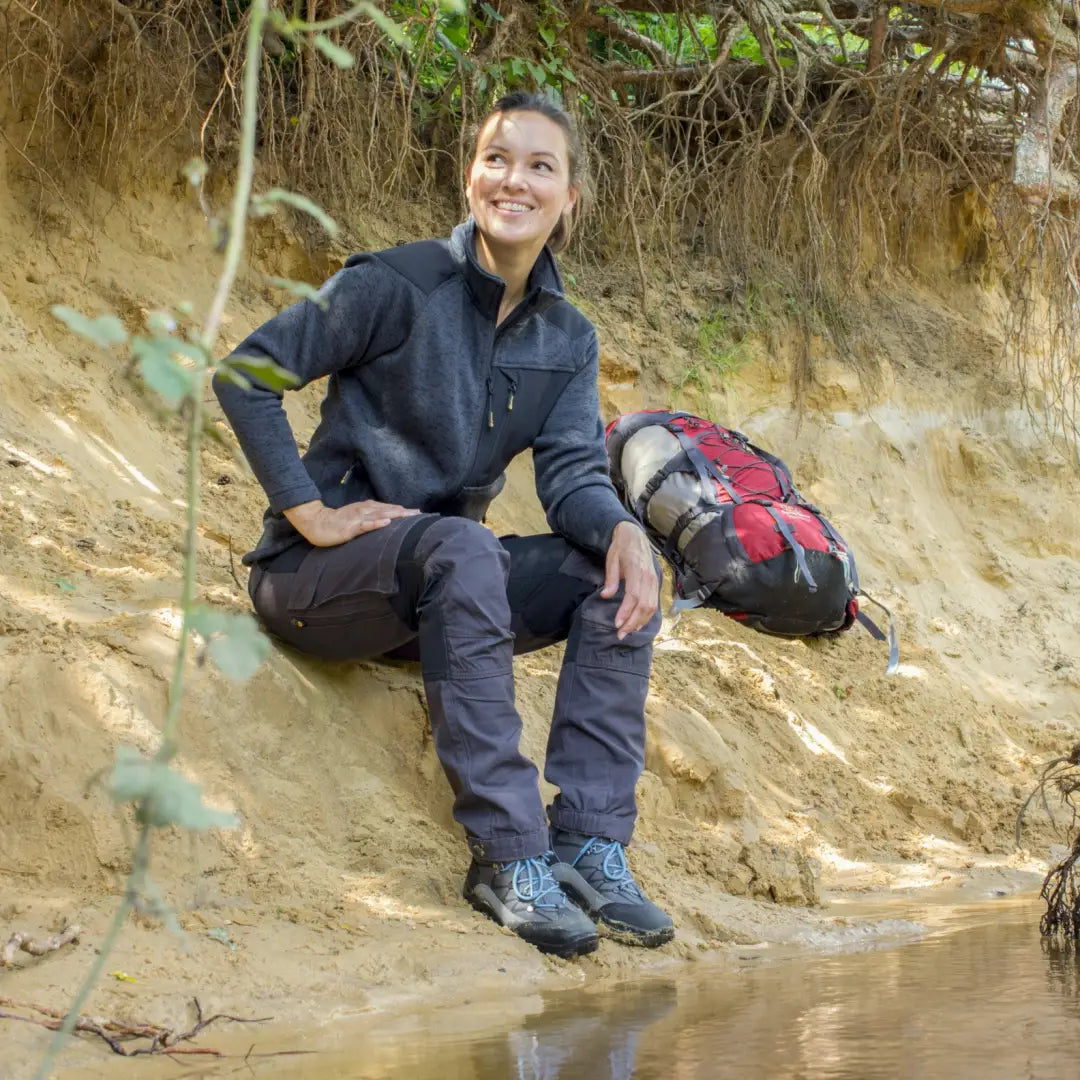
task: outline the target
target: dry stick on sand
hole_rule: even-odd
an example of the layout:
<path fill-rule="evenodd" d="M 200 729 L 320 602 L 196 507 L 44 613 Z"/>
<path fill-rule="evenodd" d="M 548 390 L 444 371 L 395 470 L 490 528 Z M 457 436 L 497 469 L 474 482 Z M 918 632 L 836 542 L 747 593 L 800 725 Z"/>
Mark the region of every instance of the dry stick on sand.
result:
<path fill-rule="evenodd" d="M 14 932 L 0 954 L 0 969 L 13 967 L 17 952 L 22 951 L 38 957 L 59 949 L 78 940 L 81 934 L 81 929 L 77 924 L 69 927 L 61 933 L 43 941 L 38 940 L 23 932 Z"/>
<path fill-rule="evenodd" d="M 193 1001 L 197 1022 L 189 1031 L 177 1033 L 170 1029 L 151 1023 L 130 1024 L 101 1018 L 80 1016 L 75 1022 L 74 1030 L 98 1036 L 107 1043 L 115 1054 L 127 1057 L 151 1055 L 198 1055 L 226 1057 L 222 1051 L 205 1047 L 182 1047 L 177 1044 L 192 1040 L 210 1025 L 219 1020 L 245 1024 L 267 1022 L 272 1017 L 244 1018 L 219 1013 L 204 1019 L 199 1001 L 196 997 Z M 24 1003 L 0 997 L 0 1006 L 38 1013 L 38 1017 L 21 1015 L 0 1010 L 0 1019 L 19 1020 L 55 1031 L 59 1029 L 65 1016 L 64 1012 L 32 1003 Z M 122 1044 L 135 1039 L 149 1039 L 151 1045 L 129 1049 Z"/>

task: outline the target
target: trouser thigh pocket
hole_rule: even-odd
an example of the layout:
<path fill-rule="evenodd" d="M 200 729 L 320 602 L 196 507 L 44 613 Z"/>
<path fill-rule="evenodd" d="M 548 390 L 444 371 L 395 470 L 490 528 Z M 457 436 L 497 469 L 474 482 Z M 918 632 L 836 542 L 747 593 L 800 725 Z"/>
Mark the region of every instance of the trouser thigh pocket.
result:
<path fill-rule="evenodd" d="M 648 677 L 651 671 L 653 631 L 648 627 L 629 633 L 620 641 L 614 626 L 583 619 L 580 624 L 580 634 L 572 635 L 567 657 L 580 667 L 588 667 L 619 671 Z"/>

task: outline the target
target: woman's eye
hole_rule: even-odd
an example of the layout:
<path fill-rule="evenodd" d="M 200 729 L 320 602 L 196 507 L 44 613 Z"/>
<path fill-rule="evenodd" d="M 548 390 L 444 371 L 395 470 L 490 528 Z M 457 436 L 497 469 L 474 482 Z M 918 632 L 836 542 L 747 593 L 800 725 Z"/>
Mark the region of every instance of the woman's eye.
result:
<path fill-rule="evenodd" d="M 496 153 L 489 153 L 485 158 L 485 162 L 489 164 L 497 164 L 501 163 L 503 159 L 501 154 Z"/>
<path fill-rule="evenodd" d="M 551 165 L 545 161 L 539 161 L 534 163 L 534 167 L 543 169 L 547 171 L 552 171 Z"/>

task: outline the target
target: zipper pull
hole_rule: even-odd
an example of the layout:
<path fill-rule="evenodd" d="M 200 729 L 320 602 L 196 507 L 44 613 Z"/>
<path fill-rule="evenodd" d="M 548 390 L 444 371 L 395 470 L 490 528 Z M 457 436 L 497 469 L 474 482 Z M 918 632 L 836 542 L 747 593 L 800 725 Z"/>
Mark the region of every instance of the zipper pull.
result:
<path fill-rule="evenodd" d="M 509 383 L 508 411 L 512 411 L 514 406 L 514 398 L 517 388 L 517 384 L 514 379 L 510 378 Z"/>
<path fill-rule="evenodd" d="M 487 394 L 488 416 L 488 429 L 494 428 L 493 399 L 493 380 L 491 376 L 486 379 Z"/>

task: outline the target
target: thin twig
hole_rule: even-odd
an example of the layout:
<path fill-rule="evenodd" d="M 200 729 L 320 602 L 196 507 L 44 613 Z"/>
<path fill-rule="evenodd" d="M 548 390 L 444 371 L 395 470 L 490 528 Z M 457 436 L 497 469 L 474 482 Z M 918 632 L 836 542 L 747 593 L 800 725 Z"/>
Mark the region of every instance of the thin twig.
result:
<path fill-rule="evenodd" d="M 72 925 L 59 934 L 47 939 L 40 941 L 23 932 L 14 932 L 0 954 L 0 967 L 13 967 L 17 952 L 22 951 L 38 957 L 59 949 L 78 940 L 82 929 L 77 925 Z"/>

